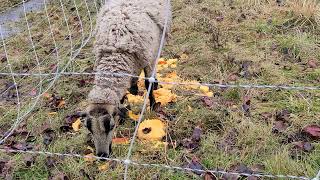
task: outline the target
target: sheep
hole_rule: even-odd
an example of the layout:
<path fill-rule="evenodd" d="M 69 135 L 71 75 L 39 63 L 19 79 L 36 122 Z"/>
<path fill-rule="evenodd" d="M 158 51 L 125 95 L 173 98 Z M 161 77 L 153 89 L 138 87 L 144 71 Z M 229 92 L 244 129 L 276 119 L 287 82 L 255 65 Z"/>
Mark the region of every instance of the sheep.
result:
<path fill-rule="evenodd" d="M 97 16 L 96 25 L 96 33 L 93 51 L 96 58 L 94 69 L 97 73 L 94 80 L 94 85 L 88 96 L 89 104 L 82 116 L 85 125 L 92 135 L 97 155 L 101 157 L 110 157 L 111 151 L 113 130 L 117 121 L 123 112 L 121 106 L 128 89 L 130 93 L 137 95 L 138 91 L 138 85 L 137 87 L 138 78 L 134 78 L 126 76 L 113 76 L 102 73 L 124 73 L 139 76 L 143 69 L 146 77 L 152 77 L 152 70 L 155 65 L 157 54 L 167 17 L 167 30 L 169 30 L 171 25 L 171 7 L 166 0 L 109 0 L 101 9 Z M 152 110 L 156 102 L 152 90 L 157 89 L 157 85 L 155 82 L 152 86 L 149 98 L 150 104 Z M 145 85 L 148 90 L 149 85 L 149 81 L 145 79 Z"/>

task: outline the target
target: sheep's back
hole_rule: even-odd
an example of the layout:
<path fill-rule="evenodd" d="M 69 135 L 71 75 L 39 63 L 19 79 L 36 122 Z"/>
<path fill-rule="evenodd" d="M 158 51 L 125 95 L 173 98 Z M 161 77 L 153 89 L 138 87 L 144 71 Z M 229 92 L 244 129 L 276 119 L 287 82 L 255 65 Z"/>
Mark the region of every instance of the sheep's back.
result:
<path fill-rule="evenodd" d="M 161 23 L 164 23 L 164 19 L 161 15 L 164 9 L 162 2 L 163 0 L 156 2 L 148 2 L 140 0 L 127 1 L 123 0 L 118 1 L 109 1 L 101 10 L 98 16 L 97 21 L 96 36 L 95 47 L 94 45 L 98 65 L 104 56 L 109 56 L 115 53 L 126 53 L 135 57 L 133 59 L 137 62 L 126 62 L 129 63 L 134 63 L 137 68 L 143 68 L 149 65 L 153 65 L 156 56 L 160 41 L 162 29 L 161 28 Z M 132 71 L 126 73 L 138 73 Z"/>

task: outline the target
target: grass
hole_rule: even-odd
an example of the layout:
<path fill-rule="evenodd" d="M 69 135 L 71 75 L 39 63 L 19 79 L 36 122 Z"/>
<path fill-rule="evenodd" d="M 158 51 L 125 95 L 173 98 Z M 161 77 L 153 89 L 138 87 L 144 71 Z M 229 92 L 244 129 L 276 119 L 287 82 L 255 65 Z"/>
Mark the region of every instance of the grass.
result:
<path fill-rule="evenodd" d="M 1 0 L 0 3 L 0 12 L 2 12 L 13 6 L 14 6 L 22 2 L 21 0 Z"/>
<path fill-rule="evenodd" d="M 242 0 L 226 2 L 214 0 L 174 0 L 172 3 L 174 16 L 171 36 L 162 56 L 168 58 L 178 57 L 183 53 L 188 54 L 189 58 L 178 60 L 177 74 L 184 79 L 206 82 L 224 82 L 228 83 L 315 86 L 319 84 L 320 67 L 310 68 L 309 61 L 313 60 L 320 64 L 319 29 L 319 11 L 313 10 L 317 7 L 295 1 L 280 6 L 273 1 L 246 1 L 254 5 L 253 9 L 244 5 Z M 132 159 L 139 162 L 185 166 L 192 157 L 197 157 L 206 169 L 216 169 L 231 170 L 235 164 L 242 163 L 249 167 L 263 166 L 263 172 L 274 174 L 286 174 L 313 177 L 320 167 L 320 145 L 318 140 L 302 139 L 309 141 L 315 146 L 313 151 L 307 153 L 299 152 L 297 156 L 292 156 L 292 144 L 287 142 L 289 137 L 300 133 L 303 127 L 310 124 L 319 124 L 320 110 L 319 91 L 299 91 L 256 89 L 213 89 L 218 104 L 213 110 L 205 107 L 198 96 L 191 95 L 182 88 L 175 86 L 175 93 L 179 96 L 178 101 L 171 106 L 166 107 L 166 111 L 176 115 L 175 119 L 169 123 L 166 141 L 180 143 L 182 139 L 191 136 L 195 126 L 200 125 L 203 131 L 199 148 L 196 152 L 188 152 L 182 147 L 162 147 L 154 148 L 152 143 L 135 142 Z M 86 141 L 87 130 L 82 127 L 78 133 L 63 133 L 58 130 L 64 122 L 65 117 L 84 107 L 86 103 L 86 95 L 90 89 L 92 77 L 82 76 L 62 76 L 48 92 L 64 97 L 67 106 L 57 110 L 57 115 L 47 115 L 54 110 L 46 106 L 48 101 L 42 98 L 36 106 L 37 110 L 24 120 L 27 124 L 27 128 L 35 138 L 33 145 L 40 150 L 55 152 L 83 154 L 87 146 Z M 117 179 L 123 177 L 124 167 L 118 164 L 106 171 L 101 171 L 97 169 L 99 163 L 89 164 L 82 159 L 53 157 L 54 165 L 46 165 L 49 160 L 44 156 L 38 156 L 32 167 L 26 167 L 23 154 L 8 154 L 0 153 L 0 159 L 12 159 L 16 165 L 10 172 L 15 179 L 45 179 L 63 173 L 71 179 L 83 178 L 82 169 L 89 176 L 98 179 Z M 70 56 L 70 40 L 61 9 L 58 2 L 52 2 L 48 8 L 55 39 L 59 47 L 59 59 L 52 50 L 54 46 L 45 12 L 36 12 L 28 14 L 28 20 L 33 24 L 31 31 L 42 72 L 54 72 L 54 65 L 58 64 L 59 69 L 64 68 Z M 39 73 L 34 52 L 30 45 L 27 31 L 5 40 L 10 62 L 14 72 Z M 79 47 L 84 38 L 90 35 L 90 21 L 83 1 L 76 0 L 84 29 L 82 35 L 79 28 L 80 24 L 76 17 L 73 1 L 67 0 L 64 5 L 72 37 L 73 49 Z M 133 179 L 149 179 L 158 177 L 162 179 L 200 179 L 198 175 L 178 171 L 134 166 L 129 167 L 129 176 Z M 12 96 L 15 90 L 9 90 L 0 100 L 0 130 L 1 134 L 13 124 L 17 114 L 16 97 Z M 27 111 L 35 100 L 32 94 L 32 89 L 38 93 L 39 77 L 16 77 L 22 102 L 21 112 Z M 66 70 L 84 73 L 93 67 L 92 39 L 82 50 Z M 272 132 L 275 117 L 265 119 L 260 115 L 266 112 L 274 114 L 285 109 L 291 111 L 287 129 L 280 133 Z M 56 138 L 48 147 L 43 144 L 43 125 L 49 125 L 56 133 Z M 132 135 L 135 123 L 129 120 L 122 126 L 117 128 L 117 137 Z M 115 145 L 113 157 L 125 159 L 128 148 L 126 145 Z M 245 96 L 249 96 L 251 100 L 250 112 L 251 116 L 246 117 L 241 109 Z M 0 93 L 12 80 L 11 76 L 0 76 Z M 43 77 L 43 88 L 46 88 L 53 77 Z M 89 3 L 89 6 L 94 24 L 95 4 Z M 18 137 L 10 137 L 7 141 L 23 141 Z M 229 79 L 232 74 L 237 75 L 235 80 Z M 18 26 L 25 28 L 23 21 Z M 153 117 L 153 114 L 147 113 L 147 117 Z M 10 71 L 6 68 L 0 71 Z M 311 4 L 316 1 L 308 0 Z M 187 111 L 190 106 L 193 110 Z"/>

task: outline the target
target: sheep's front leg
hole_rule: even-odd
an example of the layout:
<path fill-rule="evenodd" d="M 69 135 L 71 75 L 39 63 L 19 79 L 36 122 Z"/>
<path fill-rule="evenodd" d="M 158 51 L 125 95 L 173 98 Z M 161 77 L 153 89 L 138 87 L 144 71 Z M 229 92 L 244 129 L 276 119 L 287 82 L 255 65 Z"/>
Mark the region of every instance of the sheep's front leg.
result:
<path fill-rule="evenodd" d="M 149 95 L 150 107 L 151 110 L 155 110 L 154 109 L 156 102 L 153 92 L 153 90 L 159 89 L 158 88 L 158 83 L 156 82 L 154 83 L 152 83 L 152 85 L 151 90 Z M 145 77 L 148 78 L 150 78 L 152 74 L 151 68 L 149 66 L 145 68 L 144 69 Z M 148 90 L 150 83 L 148 79 L 146 79 L 145 82 L 145 88 Z M 156 77 L 155 80 L 157 81 Z"/>
<path fill-rule="evenodd" d="M 138 90 L 139 92 L 138 87 L 138 79 L 139 81 L 138 77 L 133 77 L 131 80 L 131 85 L 129 91 L 130 93 L 134 95 L 138 95 Z"/>

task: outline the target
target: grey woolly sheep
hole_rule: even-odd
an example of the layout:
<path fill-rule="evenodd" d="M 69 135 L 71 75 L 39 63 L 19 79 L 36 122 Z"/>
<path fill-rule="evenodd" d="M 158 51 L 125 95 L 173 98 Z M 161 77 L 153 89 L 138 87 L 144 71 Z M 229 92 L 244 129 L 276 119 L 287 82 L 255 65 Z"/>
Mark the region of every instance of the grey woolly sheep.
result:
<path fill-rule="evenodd" d="M 143 69 L 146 77 L 151 77 L 162 35 L 164 28 L 166 16 L 169 12 L 167 31 L 170 29 L 171 19 L 171 6 L 167 4 L 167 0 L 109 0 L 101 9 L 97 17 L 96 26 L 96 34 L 94 46 L 94 52 L 96 57 L 95 68 L 94 68 L 97 73 L 95 77 L 95 84 L 88 96 L 89 105 L 82 117 L 85 121 L 85 125 L 92 134 L 96 150 L 96 155 L 108 158 L 111 152 L 112 136 L 115 123 L 119 118 L 121 112 L 120 107 L 127 90 L 133 94 L 138 94 L 137 78 L 125 76 L 113 76 L 99 73 L 124 73 L 139 76 Z M 155 100 L 152 90 L 149 97 L 150 103 L 150 107 L 154 108 Z M 153 84 L 151 90 L 157 89 L 157 84 Z M 147 79 L 145 82 L 146 89 L 150 85 Z"/>

